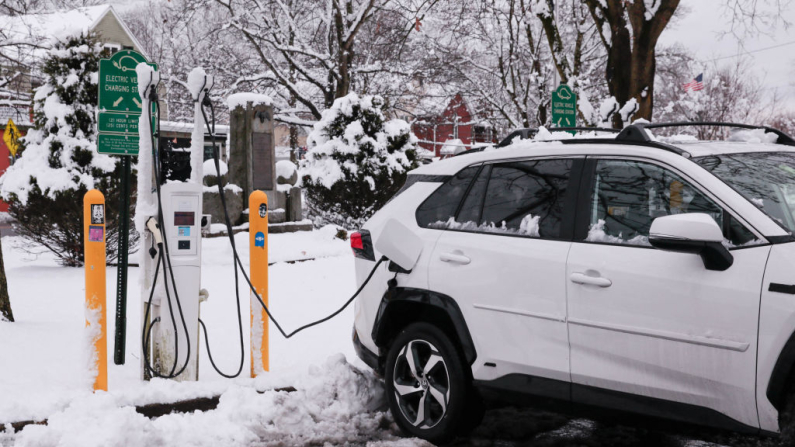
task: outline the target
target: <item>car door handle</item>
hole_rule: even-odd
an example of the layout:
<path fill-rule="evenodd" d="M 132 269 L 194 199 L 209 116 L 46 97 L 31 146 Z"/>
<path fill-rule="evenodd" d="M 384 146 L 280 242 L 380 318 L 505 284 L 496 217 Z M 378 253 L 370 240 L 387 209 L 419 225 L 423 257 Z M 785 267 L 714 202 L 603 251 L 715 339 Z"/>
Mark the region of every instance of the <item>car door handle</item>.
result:
<path fill-rule="evenodd" d="M 440 260 L 444 262 L 448 262 L 460 264 L 465 265 L 469 264 L 472 260 L 470 258 L 459 253 L 442 253 L 440 256 Z"/>
<path fill-rule="evenodd" d="M 572 273 L 570 276 L 570 280 L 576 284 L 593 285 L 600 287 L 609 287 L 612 285 L 612 281 L 606 278 L 602 277 L 597 277 L 591 276 L 581 273 Z"/>

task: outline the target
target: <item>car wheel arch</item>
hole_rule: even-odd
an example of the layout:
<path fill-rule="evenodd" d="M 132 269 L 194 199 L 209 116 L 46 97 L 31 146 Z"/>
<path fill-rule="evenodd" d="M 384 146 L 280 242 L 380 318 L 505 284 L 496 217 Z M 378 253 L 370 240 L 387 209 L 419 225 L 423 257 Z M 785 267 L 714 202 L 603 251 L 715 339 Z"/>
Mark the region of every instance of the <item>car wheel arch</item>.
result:
<path fill-rule="evenodd" d="M 795 377 L 795 331 L 790 336 L 779 354 L 771 374 L 766 391 L 767 398 L 776 410 L 781 411 L 785 404 L 786 394 Z"/>
<path fill-rule="evenodd" d="M 425 322 L 433 324 L 442 329 L 461 350 L 461 354 L 468 364 L 473 364 L 477 356 L 473 341 L 462 312 L 454 299 L 446 295 L 427 290 L 412 288 L 402 288 L 398 287 L 387 291 L 381 301 L 372 330 L 372 339 L 382 352 L 388 351 L 391 342 L 403 328 L 414 322 Z"/>

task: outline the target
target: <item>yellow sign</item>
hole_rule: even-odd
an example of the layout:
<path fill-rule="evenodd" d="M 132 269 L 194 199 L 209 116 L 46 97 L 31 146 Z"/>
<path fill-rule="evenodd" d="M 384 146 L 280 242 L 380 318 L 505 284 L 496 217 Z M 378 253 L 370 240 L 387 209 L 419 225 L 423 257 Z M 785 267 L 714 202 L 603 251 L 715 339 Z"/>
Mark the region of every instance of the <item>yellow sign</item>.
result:
<path fill-rule="evenodd" d="M 3 139 L 10 152 L 12 156 L 16 157 L 16 155 L 19 145 L 18 140 L 20 136 L 19 131 L 10 117 L 9 119 L 4 132 Z"/>

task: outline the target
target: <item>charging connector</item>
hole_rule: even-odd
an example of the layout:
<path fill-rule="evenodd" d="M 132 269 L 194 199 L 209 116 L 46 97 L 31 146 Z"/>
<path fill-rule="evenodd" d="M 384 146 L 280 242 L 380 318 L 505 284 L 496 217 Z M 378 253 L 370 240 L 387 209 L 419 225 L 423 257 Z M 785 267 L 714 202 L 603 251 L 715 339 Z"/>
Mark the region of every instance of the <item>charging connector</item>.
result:
<path fill-rule="evenodd" d="M 151 216 L 146 222 L 146 226 L 152 234 L 154 238 L 157 245 L 162 245 L 163 241 L 162 234 L 157 219 Z"/>

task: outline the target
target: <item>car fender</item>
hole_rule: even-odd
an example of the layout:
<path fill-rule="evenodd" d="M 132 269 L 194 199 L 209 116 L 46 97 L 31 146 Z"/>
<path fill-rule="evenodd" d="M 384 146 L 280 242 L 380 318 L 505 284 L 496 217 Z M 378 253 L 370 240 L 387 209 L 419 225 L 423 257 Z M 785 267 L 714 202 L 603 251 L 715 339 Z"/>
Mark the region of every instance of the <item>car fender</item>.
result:
<path fill-rule="evenodd" d="M 412 310 L 423 309 L 427 310 L 431 318 L 439 318 L 443 315 L 448 318 L 453 334 L 457 339 L 465 360 L 469 365 L 473 364 L 477 357 L 474 344 L 462 312 L 454 299 L 446 295 L 423 289 L 396 287 L 387 290 L 382 299 L 373 326 L 372 337 L 378 347 L 384 349 L 399 329 L 394 325 L 405 326 L 403 321 L 396 321 L 401 307 L 406 307 L 407 303 Z M 438 321 L 439 324 L 447 324 L 447 321 Z M 422 319 L 416 321 L 428 321 Z"/>

